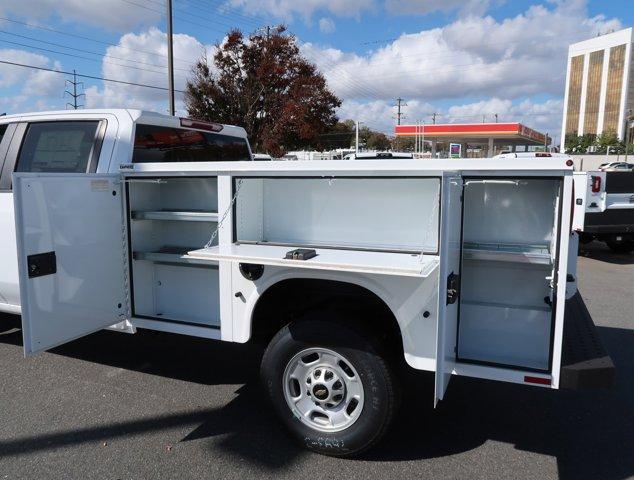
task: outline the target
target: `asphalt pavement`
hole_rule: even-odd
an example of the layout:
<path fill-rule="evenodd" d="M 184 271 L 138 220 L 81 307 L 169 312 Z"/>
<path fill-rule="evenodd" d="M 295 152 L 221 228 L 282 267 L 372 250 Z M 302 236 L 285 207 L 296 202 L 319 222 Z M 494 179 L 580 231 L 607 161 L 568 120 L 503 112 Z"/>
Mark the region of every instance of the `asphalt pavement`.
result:
<path fill-rule="evenodd" d="M 106 479 L 299 478 L 304 480 L 352 478 L 501 478 L 626 479 L 634 476 L 634 255 L 615 255 L 599 244 L 591 244 L 579 258 L 579 288 L 618 371 L 615 389 L 586 392 L 557 391 L 465 378 L 453 378 L 445 399 L 436 410 L 432 409 L 433 375 L 423 372 L 412 377 L 396 426 L 379 446 L 358 460 L 335 459 L 313 454 L 297 446 L 275 420 L 257 381 L 260 348 L 145 331 L 134 335 L 102 331 L 31 359 L 22 358 L 21 331 L 9 328 L 10 317 L 0 318 L 0 388 L 0 478 Z"/>

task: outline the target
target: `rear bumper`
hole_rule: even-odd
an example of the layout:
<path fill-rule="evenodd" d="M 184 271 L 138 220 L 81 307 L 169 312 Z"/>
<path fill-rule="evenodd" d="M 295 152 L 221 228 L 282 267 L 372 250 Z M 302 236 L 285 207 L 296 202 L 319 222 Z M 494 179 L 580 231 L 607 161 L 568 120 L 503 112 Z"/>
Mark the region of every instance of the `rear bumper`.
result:
<path fill-rule="evenodd" d="M 584 221 L 584 227 L 583 232 L 597 234 L 606 233 L 634 233 L 634 206 L 633 208 L 613 209 L 608 209 L 602 212 L 592 213 L 586 213 Z"/>
<path fill-rule="evenodd" d="M 602 345 L 599 335 L 588 310 L 580 294 L 578 293 L 566 302 L 564 325 L 562 360 L 560 378 L 560 388 L 579 390 L 584 389 L 611 388 L 614 384 L 615 372 L 614 364 Z"/>

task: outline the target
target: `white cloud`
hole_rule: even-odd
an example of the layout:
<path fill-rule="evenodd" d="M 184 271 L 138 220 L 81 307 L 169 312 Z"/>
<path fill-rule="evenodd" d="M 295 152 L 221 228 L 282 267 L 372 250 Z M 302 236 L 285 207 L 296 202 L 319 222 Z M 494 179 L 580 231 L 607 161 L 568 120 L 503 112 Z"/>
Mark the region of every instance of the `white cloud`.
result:
<path fill-rule="evenodd" d="M 396 121 L 396 110 L 394 102 L 378 100 L 369 102 L 353 100 L 344 100 L 338 111 L 338 115 L 341 120 L 350 119 L 361 122 L 366 126 L 374 130 L 389 134 L 393 134 Z M 420 120 L 429 112 L 433 112 L 434 107 L 428 103 L 415 100 L 407 101 L 407 115 L 402 117 L 403 124 L 410 122 L 415 123 Z"/>
<path fill-rule="evenodd" d="M 325 34 L 329 34 L 333 33 L 336 29 L 336 27 L 334 21 L 330 18 L 324 17 L 319 20 L 319 28 L 321 32 Z"/>
<path fill-rule="evenodd" d="M 63 102 L 62 98 L 65 84 L 65 76 L 57 73 L 4 64 L 0 64 L 0 88 L 15 92 L 11 94 L 5 94 L 0 99 L 1 110 L 11 112 L 21 111 L 27 108 L 31 108 L 34 103 L 41 102 L 49 108 L 62 108 Z M 0 49 L 0 58 L 6 61 L 59 70 L 62 65 L 54 61 L 43 55 L 16 49 Z M 58 102 L 50 102 L 55 98 L 59 98 Z"/>
<path fill-rule="evenodd" d="M 520 122 L 543 133 L 547 133 L 552 137 L 557 137 L 561 128 L 561 116 L 564 102 L 560 99 L 550 99 L 540 103 L 535 102 L 529 99 L 524 99 L 518 102 L 513 102 L 507 99 L 503 100 L 495 97 L 490 99 L 466 104 L 450 106 L 447 110 L 446 116 L 442 114 L 439 118 L 440 122 L 452 123 L 465 122 L 469 123 L 478 122 L 483 119 L 487 122 L 495 122 L 497 113 L 497 122 Z"/>
<path fill-rule="evenodd" d="M 13 16 L 29 20 L 46 20 L 52 17 L 56 17 L 66 22 L 74 22 L 96 26 L 104 30 L 125 31 L 140 25 L 152 25 L 162 18 L 163 9 L 158 5 L 142 0 L 131 0 L 132 4 L 121 0 L 13 0 L 0 2 L 0 14 L 5 17 Z"/>
<path fill-rule="evenodd" d="M 388 13 L 397 14 L 420 14 L 424 15 L 438 11 L 448 12 L 450 11 L 459 10 L 462 14 L 481 15 L 487 11 L 491 3 L 491 0 L 386 0 L 385 7 Z"/>
<path fill-rule="evenodd" d="M 239 8 L 249 13 L 263 14 L 269 14 L 287 20 L 292 20 L 296 15 L 302 18 L 308 22 L 316 11 L 325 11 L 337 16 L 346 17 L 358 17 L 363 11 L 370 11 L 375 9 L 375 0 L 262 0 L 226 0 L 226 6 L 233 8 Z"/>
<path fill-rule="evenodd" d="M 549 99 L 542 102 L 535 102 L 529 99 L 515 101 L 494 97 L 489 99 L 470 103 L 458 103 L 447 108 L 440 108 L 424 101 L 410 100 L 404 108 L 403 124 L 432 123 L 432 112 L 437 114 L 436 123 L 480 123 L 483 119 L 487 122 L 494 122 L 496 113 L 498 122 L 519 122 L 544 133 L 549 133 L 551 137 L 557 137 L 561 126 L 561 114 L 564 103 L 559 99 Z M 350 100 L 345 100 L 338 112 L 340 119 L 350 119 L 362 122 L 370 128 L 379 131 L 392 135 L 396 121 L 396 111 L 395 102 L 385 101 L 375 101 L 369 102 Z"/>
<path fill-rule="evenodd" d="M 309 43 L 303 45 L 302 50 L 325 74 L 330 86 L 342 98 L 363 98 L 386 99 L 398 96 L 430 100 L 476 96 L 498 96 L 504 98 L 519 98 L 535 94 L 561 95 L 563 91 L 567 48 L 569 43 L 594 36 L 599 32 L 621 27 L 619 21 L 599 16 L 588 18 L 585 1 L 580 0 L 557 1 L 550 7 L 534 6 L 516 17 L 498 21 L 491 17 L 466 16 L 442 27 L 411 34 L 405 34 L 386 46 L 363 56 Z"/>
<path fill-rule="evenodd" d="M 127 59 L 124 63 L 137 68 L 129 68 L 111 63 L 103 63 L 102 68 L 103 76 L 128 82 L 167 88 L 166 54 L 167 50 L 166 34 L 153 27 L 143 33 L 137 34 L 130 33 L 122 36 L 117 46 L 108 47 L 106 54 Z M 91 87 L 86 90 L 86 103 L 89 108 L 106 107 L 118 107 L 141 108 L 165 112 L 167 108 L 167 92 L 163 90 L 105 82 L 103 88 Z M 195 62 L 205 53 L 211 55 L 215 47 L 202 45 L 196 38 L 185 34 L 174 34 L 175 81 L 175 90 L 184 90 L 187 79 Z M 182 111 L 181 94 L 177 93 L 177 107 Z M 120 65 L 123 61 L 117 61 Z"/>

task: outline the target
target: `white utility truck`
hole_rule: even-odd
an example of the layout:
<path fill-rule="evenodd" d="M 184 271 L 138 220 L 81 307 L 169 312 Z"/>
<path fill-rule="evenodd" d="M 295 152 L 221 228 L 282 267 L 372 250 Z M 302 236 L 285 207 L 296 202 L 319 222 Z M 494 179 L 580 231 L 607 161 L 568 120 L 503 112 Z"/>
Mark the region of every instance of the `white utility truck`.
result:
<path fill-rule="evenodd" d="M 573 164 L 564 158 L 537 158 L 517 160 L 410 160 L 250 162 L 251 157 L 243 129 L 132 111 L 51 113 L 49 123 L 97 122 L 100 149 L 88 136 L 71 129 L 61 141 L 53 134 L 30 144 L 30 131 L 43 128 L 48 119 L 16 118 L 11 140 L 3 140 L 5 170 L 11 171 L 15 211 L 24 349 L 29 356 L 109 326 L 132 333 L 144 328 L 241 343 L 256 339 L 268 342 L 260 370 L 264 386 L 280 419 L 306 447 L 328 455 L 355 455 L 375 445 L 390 426 L 398 406 L 399 364 L 436 373 L 433 405 L 443 398 L 452 376 L 459 375 L 551 388 L 610 385 L 613 373 L 612 363 L 599 346 L 593 324 L 578 295 L 566 301 L 569 267 L 577 258 L 569 253 L 573 199 Z M 67 166 L 63 173 L 48 173 L 57 170 L 56 162 Z M 567 308 L 576 297 L 578 309 Z"/>
<path fill-rule="evenodd" d="M 634 251 L 634 171 L 590 171 L 584 174 L 584 188 L 586 197 L 584 205 L 585 214 L 583 231 L 580 235 L 580 242 L 585 243 L 595 240 L 605 242 L 611 250 L 621 253 L 628 253 Z"/>

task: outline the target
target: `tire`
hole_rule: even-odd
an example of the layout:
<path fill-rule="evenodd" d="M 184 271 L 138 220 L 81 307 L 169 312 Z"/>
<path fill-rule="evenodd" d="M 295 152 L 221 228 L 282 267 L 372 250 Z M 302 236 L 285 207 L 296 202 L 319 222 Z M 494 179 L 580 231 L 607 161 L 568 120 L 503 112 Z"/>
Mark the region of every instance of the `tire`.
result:
<path fill-rule="evenodd" d="M 626 241 L 624 242 L 606 242 L 608 247 L 615 253 L 630 253 L 634 248 L 634 241 Z"/>
<path fill-rule="evenodd" d="M 17 328 L 21 328 L 21 317 L 18 315 L 0 313 L 0 332 L 7 332 L 13 329 Z"/>
<path fill-rule="evenodd" d="M 261 378 L 276 413 L 293 435 L 308 449 L 325 455 L 342 457 L 359 455 L 377 444 L 390 427 L 397 411 L 400 398 L 396 379 L 384 357 L 378 354 L 379 349 L 361 329 L 351 327 L 341 322 L 316 319 L 294 322 L 280 330 L 270 342 L 263 356 L 261 367 Z M 338 390 L 337 379 L 344 386 Z M 324 400 L 324 389 L 330 397 Z M 293 398 L 302 398 L 297 404 Z M 312 410 L 307 416 L 301 414 Z M 344 408 L 348 414 L 342 415 Z"/>
<path fill-rule="evenodd" d="M 586 234 L 588 233 L 581 232 L 579 235 L 579 243 L 584 245 L 589 243 L 593 241 L 594 239 L 594 237 L 590 234 Z"/>

